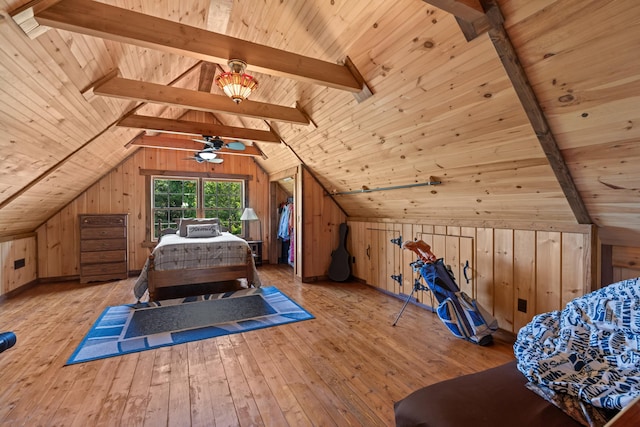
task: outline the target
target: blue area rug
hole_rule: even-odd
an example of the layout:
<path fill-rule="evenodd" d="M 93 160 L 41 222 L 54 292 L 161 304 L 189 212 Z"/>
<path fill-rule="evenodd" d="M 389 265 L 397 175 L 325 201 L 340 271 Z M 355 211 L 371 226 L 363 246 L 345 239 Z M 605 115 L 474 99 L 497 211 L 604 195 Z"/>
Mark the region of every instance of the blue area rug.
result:
<path fill-rule="evenodd" d="M 274 287 L 253 288 L 232 292 L 180 299 L 107 307 L 69 359 L 67 365 L 152 349 L 167 346 L 290 323 L 315 318 L 311 314 Z"/>

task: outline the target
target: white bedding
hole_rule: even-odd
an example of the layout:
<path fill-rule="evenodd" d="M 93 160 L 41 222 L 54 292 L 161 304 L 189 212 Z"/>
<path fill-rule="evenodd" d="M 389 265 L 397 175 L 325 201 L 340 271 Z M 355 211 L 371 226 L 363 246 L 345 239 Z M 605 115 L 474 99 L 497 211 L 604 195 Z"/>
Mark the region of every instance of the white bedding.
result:
<path fill-rule="evenodd" d="M 153 251 L 154 259 L 154 269 L 159 271 L 237 265 L 246 263 L 249 245 L 246 241 L 228 232 L 223 232 L 220 237 L 192 238 L 182 237 L 175 234 L 164 235 Z M 134 286 L 134 294 L 139 300 L 147 290 L 147 272 L 149 265 L 148 258 Z M 259 287 L 261 283 L 254 264 L 254 286 Z"/>
<path fill-rule="evenodd" d="M 620 409 L 630 403 L 635 397 L 640 396 L 640 277 L 610 285 L 572 301 L 561 311 L 555 311 L 535 316 L 531 322 L 520 330 L 514 348 L 519 370 L 531 381 L 547 387 L 554 391 L 574 396 L 599 408 Z"/>

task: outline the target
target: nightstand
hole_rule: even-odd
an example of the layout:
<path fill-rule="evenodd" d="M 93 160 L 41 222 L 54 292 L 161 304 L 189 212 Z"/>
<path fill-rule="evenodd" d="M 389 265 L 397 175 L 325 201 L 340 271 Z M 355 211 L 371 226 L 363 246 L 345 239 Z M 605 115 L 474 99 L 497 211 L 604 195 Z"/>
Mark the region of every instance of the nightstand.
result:
<path fill-rule="evenodd" d="M 247 242 L 252 252 L 254 260 L 254 262 L 256 266 L 260 266 L 262 263 L 262 243 L 264 243 L 260 240 L 247 240 Z"/>

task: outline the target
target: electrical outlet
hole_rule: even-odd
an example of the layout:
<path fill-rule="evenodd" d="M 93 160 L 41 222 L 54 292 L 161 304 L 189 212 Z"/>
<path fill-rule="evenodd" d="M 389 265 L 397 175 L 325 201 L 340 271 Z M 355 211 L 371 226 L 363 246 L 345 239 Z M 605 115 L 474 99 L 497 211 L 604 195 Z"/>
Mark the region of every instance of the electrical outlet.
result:
<path fill-rule="evenodd" d="M 518 311 L 525 313 L 527 312 L 527 300 L 522 299 L 518 298 L 517 303 L 517 307 Z"/>

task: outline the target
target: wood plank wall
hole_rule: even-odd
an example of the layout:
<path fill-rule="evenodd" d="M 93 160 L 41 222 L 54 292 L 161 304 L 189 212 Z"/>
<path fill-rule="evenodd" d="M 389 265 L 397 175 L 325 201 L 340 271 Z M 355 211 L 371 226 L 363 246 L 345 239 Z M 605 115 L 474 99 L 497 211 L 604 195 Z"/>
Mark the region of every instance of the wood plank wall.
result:
<path fill-rule="evenodd" d="M 297 233 L 296 254 L 302 261 L 300 276 L 303 281 L 307 282 L 326 277 L 331 261 L 331 253 L 339 245 L 339 225 L 347 220 L 346 215 L 324 189 L 307 168 L 301 167 L 295 184 L 302 190 L 297 194 L 302 194 L 293 202 L 299 204 L 296 208 L 296 215 L 302 218 L 296 223 L 301 223 L 302 233 Z"/>
<path fill-rule="evenodd" d="M 168 171 L 178 176 L 184 171 L 217 174 L 248 175 L 253 178 L 247 182 L 248 205 L 252 207 L 260 217 L 263 225 L 267 224 L 269 181 L 268 177 L 252 158 L 245 156 L 227 155 L 223 164 L 200 164 L 187 158 L 190 153 L 182 151 L 145 148 L 137 151 L 124 162 L 86 190 L 37 229 L 38 257 L 39 278 L 69 277 L 78 275 L 79 262 L 78 257 L 78 214 L 87 213 L 128 213 L 129 261 L 129 271 L 139 271 L 143 266 L 150 252 L 149 245 L 145 243 L 147 226 L 145 218 L 147 213 L 145 176 L 140 174 L 140 169 Z M 269 242 L 270 234 L 268 227 L 263 227 L 263 240 Z M 251 224 L 253 236 L 258 234 L 258 224 Z M 265 260 L 269 257 L 268 251 L 269 245 L 265 244 L 263 248 Z"/>
<path fill-rule="evenodd" d="M 26 237 L 13 239 L 0 242 L 0 296 L 4 295 L 19 288 L 24 285 L 34 282 L 37 278 L 37 251 L 36 235 Z M 15 262 L 24 260 L 24 266 L 16 268 Z"/>
<path fill-rule="evenodd" d="M 451 264 L 459 286 L 493 314 L 497 318 L 502 329 L 515 333 L 536 314 L 562 308 L 571 299 L 589 292 L 595 285 L 596 272 L 594 255 L 593 230 L 586 226 L 584 232 L 543 231 L 450 226 L 413 223 L 378 222 L 350 220 L 349 251 L 355 258 L 353 272 L 354 276 L 386 292 L 403 298 L 411 292 L 413 275 L 405 266 L 416 258 L 410 251 L 389 249 L 389 239 L 401 236 L 402 240 L 423 239 L 433 246 L 437 256 L 444 258 L 446 263 Z M 471 265 L 469 285 L 463 278 L 462 266 L 466 262 L 468 258 Z M 390 279 L 390 275 L 403 272 L 403 287 Z M 428 295 L 418 295 L 418 301 L 430 306 Z M 520 298 L 521 304 L 520 311 L 517 304 Z M 526 300 L 526 308 L 521 306 Z"/>
<path fill-rule="evenodd" d="M 640 277 L 640 247 L 612 246 L 613 283 L 630 278 Z"/>

